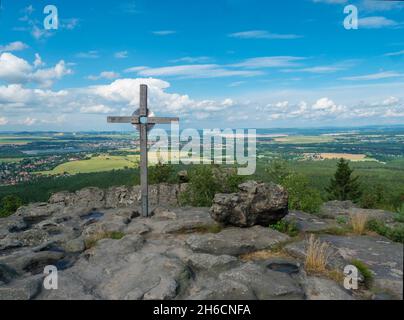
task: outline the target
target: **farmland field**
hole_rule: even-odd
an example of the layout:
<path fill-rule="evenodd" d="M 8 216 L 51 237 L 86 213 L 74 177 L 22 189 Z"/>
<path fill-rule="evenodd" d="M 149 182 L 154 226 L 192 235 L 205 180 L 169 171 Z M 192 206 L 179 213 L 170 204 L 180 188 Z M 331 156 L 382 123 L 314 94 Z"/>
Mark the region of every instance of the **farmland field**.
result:
<path fill-rule="evenodd" d="M 54 169 L 49 171 L 40 172 L 40 174 L 47 175 L 54 175 L 67 173 L 69 174 L 88 173 L 105 171 L 136 167 L 137 165 L 138 156 L 132 155 L 134 156 L 129 155 L 127 156 L 100 156 L 94 157 L 88 160 L 70 161 L 62 164 L 58 166 Z"/>
<path fill-rule="evenodd" d="M 278 143 L 293 144 L 306 144 L 323 143 L 330 142 L 334 141 L 334 137 L 330 136 L 324 136 L 318 135 L 320 136 L 294 136 L 278 137 L 274 138 L 274 141 Z"/>

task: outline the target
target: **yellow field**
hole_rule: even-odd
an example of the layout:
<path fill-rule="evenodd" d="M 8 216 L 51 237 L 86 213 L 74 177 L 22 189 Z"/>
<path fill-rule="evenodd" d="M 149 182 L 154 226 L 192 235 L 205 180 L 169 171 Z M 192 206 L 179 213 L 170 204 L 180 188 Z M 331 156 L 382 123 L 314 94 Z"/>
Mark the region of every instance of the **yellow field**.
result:
<path fill-rule="evenodd" d="M 116 156 L 102 155 L 86 160 L 82 160 L 72 161 L 61 164 L 52 170 L 48 171 L 37 172 L 37 174 L 48 175 L 70 174 L 87 173 L 115 170 L 138 167 L 140 158 L 140 156 L 138 155 Z M 161 161 L 164 163 L 171 160 L 168 153 L 163 154 L 154 152 L 148 152 L 148 159 L 149 165 L 153 165 Z M 180 160 L 185 159 L 190 161 L 187 153 L 181 152 L 179 153 Z M 195 164 L 199 160 L 201 164 L 203 160 L 202 153 L 200 158 L 192 157 L 192 160 Z M 223 161 L 226 157 L 222 157 Z"/>
<path fill-rule="evenodd" d="M 293 144 L 305 144 L 322 143 L 331 142 L 335 140 L 335 138 L 331 136 L 286 136 L 282 137 L 278 137 L 274 138 L 274 141 L 278 143 Z"/>
<path fill-rule="evenodd" d="M 357 154 L 339 153 L 321 153 L 319 154 L 322 159 L 338 159 L 342 158 L 346 160 L 355 161 L 375 161 L 375 160 L 370 158 L 366 158 L 366 155 L 364 154 Z"/>
<path fill-rule="evenodd" d="M 125 167 L 132 168 L 137 166 L 138 162 L 139 156 L 133 155 L 134 156 L 128 155 L 130 156 L 102 156 L 94 157 L 88 160 L 84 160 L 72 161 L 64 163 L 58 166 L 54 169 L 50 171 L 39 172 L 40 174 L 49 175 L 54 175 L 66 173 L 70 174 L 85 173 L 97 172 L 104 171 L 108 171 L 116 169 L 124 169 Z"/>

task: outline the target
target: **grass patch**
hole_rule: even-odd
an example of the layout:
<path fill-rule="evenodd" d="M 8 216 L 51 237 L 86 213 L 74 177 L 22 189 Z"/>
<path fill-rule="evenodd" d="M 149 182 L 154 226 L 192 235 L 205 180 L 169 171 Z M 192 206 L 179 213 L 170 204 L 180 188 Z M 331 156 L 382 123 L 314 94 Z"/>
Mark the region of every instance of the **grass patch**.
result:
<path fill-rule="evenodd" d="M 370 219 L 367 223 L 367 229 L 387 238 L 395 242 L 399 242 L 404 243 L 404 225 L 397 226 L 395 227 L 391 227 L 387 226 L 384 222 L 374 219 Z"/>
<path fill-rule="evenodd" d="M 364 281 L 366 288 L 370 288 L 373 281 L 373 274 L 366 264 L 359 260 L 355 259 L 351 261 L 351 264 L 355 266 L 362 275 L 364 277 Z"/>
<path fill-rule="evenodd" d="M 280 232 L 285 233 L 292 237 L 298 236 L 299 232 L 296 221 L 292 220 L 293 221 L 281 220 L 274 224 L 270 225 L 270 228 Z"/>
<path fill-rule="evenodd" d="M 325 273 L 328 260 L 330 256 L 330 250 L 329 246 L 326 242 L 322 242 L 321 240 L 316 238 L 312 233 L 309 239 L 306 253 L 305 266 L 306 271 L 310 273 Z"/>
<path fill-rule="evenodd" d="M 114 231 L 110 232 L 102 232 L 98 234 L 94 235 L 88 239 L 85 240 L 85 245 L 86 249 L 89 249 L 95 246 L 99 240 L 105 239 L 109 239 L 118 240 L 122 239 L 125 235 L 123 232 L 117 231 Z"/>
<path fill-rule="evenodd" d="M 350 217 L 350 222 L 352 229 L 355 234 L 362 235 L 366 232 L 367 227 L 368 215 L 364 214 L 357 213 L 355 214 L 351 214 Z"/>

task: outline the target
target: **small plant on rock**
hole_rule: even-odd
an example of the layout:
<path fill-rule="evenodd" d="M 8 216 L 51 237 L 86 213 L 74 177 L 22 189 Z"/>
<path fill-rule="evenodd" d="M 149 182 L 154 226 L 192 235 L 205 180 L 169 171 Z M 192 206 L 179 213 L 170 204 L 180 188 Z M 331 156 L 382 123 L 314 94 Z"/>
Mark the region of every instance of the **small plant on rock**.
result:
<path fill-rule="evenodd" d="M 354 233 L 360 235 L 364 234 L 366 232 L 366 228 L 368 219 L 368 215 L 359 213 L 355 213 L 357 214 L 351 214 L 350 216 L 350 220 L 352 228 Z"/>
<path fill-rule="evenodd" d="M 288 234 L 289 236 L 294 237 L 298 235 L 299 231 L 297 225 L 298 224 L 294 221 L 281 220 L 276 223 L 269 226 L 271 228 L 277 231 Z"/>
<path fill-rule="evenodd" d="M 306 271 L 310 272 L 319 273 L 325 272 L 328 260 L 330 256 L 330 247 L 326 242 L 322 242 L 320 239 L 316 239 L 314 235 L 311 233 L 308 243 L 306 254 L 305 267 Z"/>

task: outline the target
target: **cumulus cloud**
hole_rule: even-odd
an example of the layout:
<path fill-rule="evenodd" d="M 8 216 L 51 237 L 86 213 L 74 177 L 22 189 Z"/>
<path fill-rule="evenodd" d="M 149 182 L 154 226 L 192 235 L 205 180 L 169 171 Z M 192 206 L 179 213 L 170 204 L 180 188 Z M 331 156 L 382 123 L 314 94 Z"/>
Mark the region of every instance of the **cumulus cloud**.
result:
<path fill-rule="evenodd" d="M 115 110 L 111 108 L 101 104 L 97 105 L 91 106 L 85 106 L 81 107 L 80 112 L 82 113 L 99 114 L 103 114 L 110 113 Z"/>
<path fill-rule="evenodd" d="M 91 80 L 108 79 L 110 79 L 109 80 L 118 78 L 120 76 L 119 73 L 118 73 L 111 71 L 104 71 L 97 75 L 92 75 L 88 76 L 88 79 Z"/>
<path fill-rule="evenodd" d="M 28 45 L 20 41 L 16 41 L 5 45 L 0 45 L 0 52 L 4 52 L 6 51 L 10 52 L 17 51 L 21 51 L 29 47 L 28 46 Z"/>
<path fill-rule="evenodd" d="M 54 67 L 50 68 L 38 69 L 43 63 L 38 54 L 32 67 L 27 61 L 12 54 L 7 52 L 0 55 L 0 79 L 12 84 L 21 83 L 33 82 L 45 87 L 51 86 L 56 80 L 60 79 L 64 76 L 72 73 L 72 70 L 68 68 L 63 60 L 59 61 Z"/>

